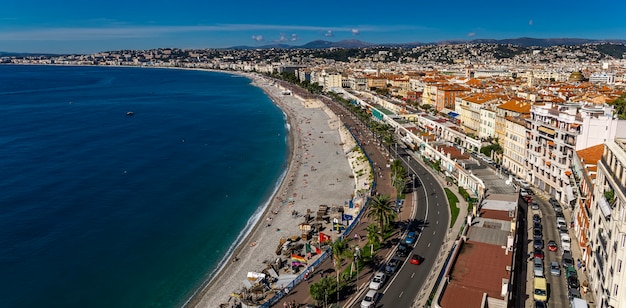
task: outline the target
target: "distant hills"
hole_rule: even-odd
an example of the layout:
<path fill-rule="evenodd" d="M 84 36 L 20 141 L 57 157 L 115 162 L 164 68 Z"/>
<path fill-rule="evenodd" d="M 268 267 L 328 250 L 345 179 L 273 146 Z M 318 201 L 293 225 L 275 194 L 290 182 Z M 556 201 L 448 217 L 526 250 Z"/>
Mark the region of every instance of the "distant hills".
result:
<path fill-rule="evenodd" d="M 377 46 L 384 47 L 400 47 L 411 48 L 419 46 L 430 45 L 461 44 L 510 44 L 525 47 L 548 47 L 558 45 L 564 45 L 571 46 L 592 43 L 609 43 L 626 44 L 626 40 L 600 40 L 573 38 L 537 38 L 521 37 L 523 38 L 505 39 L 498 40 L 492 39 L 456 40 L 450 40 L 426 43 L 420 42 L 378 44 L 365 42 L 358 40 L 343 40 L 335 42 L 322 40 L 317 40 L 298 46 L 283 44 L 273 44 L 254 47 L 248 46 L 238 46 L 227 49 L 268 49 L 272 48 L 281 49 L 305 49 L 340 48 L 354 48 L 373 47 Z"/>

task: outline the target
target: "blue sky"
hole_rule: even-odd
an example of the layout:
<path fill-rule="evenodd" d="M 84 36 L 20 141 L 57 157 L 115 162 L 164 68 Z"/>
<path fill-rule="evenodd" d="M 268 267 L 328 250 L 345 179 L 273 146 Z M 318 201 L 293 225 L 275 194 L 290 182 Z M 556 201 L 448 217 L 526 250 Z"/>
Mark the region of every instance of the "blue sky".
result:
<path fill-rule="evenodd" d="M 194 1 L 185 0 L 169 1 L 118 1 L 33 0 L 29 1 L 5 1 L 0 7 L 0 51 L 23 52 L 82 53 L 127 49 L 147 49 L 165 47 L 194 48 L 219 48 L 243 45 L 259 46 L 280 42 L 292 45 L 302 45 L 314 40 L 335 41 L 353 39 L 375 43 L 430 42 L 445 40 L 488 38 L 498 39 L 523 37 L 554 38 L 626 39 L 626 0 L 598 0 L 594 1 L 530 0 L 519 2 L 486 0 L 482 1 L 382 1 L 360 0 L 331 1 L 327 0 L 307 1 L 254 1 L 250 0 Z"/>

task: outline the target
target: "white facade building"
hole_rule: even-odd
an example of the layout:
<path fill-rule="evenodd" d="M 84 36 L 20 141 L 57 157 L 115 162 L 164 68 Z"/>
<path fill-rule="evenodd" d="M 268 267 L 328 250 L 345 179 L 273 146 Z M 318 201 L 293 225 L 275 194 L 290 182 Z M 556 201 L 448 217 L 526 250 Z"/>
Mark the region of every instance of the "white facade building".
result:
<path fill-rule="evenodd" d="M 592 252 L 590 260 L 588 264 L 589 290 L 593 292 L 599 307 L 626 307 L 626 159 L 626 139 L 615 139 L 606 143 L 604 154 L 598 165 L 598 170 L 591 208 L 592 217 L 590 222 L 589 235 L 590 248 Z"/>

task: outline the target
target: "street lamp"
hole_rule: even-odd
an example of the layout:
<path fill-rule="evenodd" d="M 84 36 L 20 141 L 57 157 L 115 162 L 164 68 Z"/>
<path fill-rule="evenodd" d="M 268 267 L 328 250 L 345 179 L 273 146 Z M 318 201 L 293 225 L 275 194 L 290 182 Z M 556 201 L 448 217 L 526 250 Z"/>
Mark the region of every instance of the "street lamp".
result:
<path fill-rule="evenodd" d="M 357 245 L 355 248 L 354 256 L 355 260 L 356 270 L 357 273 L 356 278 L 356 289 L 358 293 L 359 284 L 358 281 L 359 269 L 358 262 L 360 255 L 360 247 Z"/>

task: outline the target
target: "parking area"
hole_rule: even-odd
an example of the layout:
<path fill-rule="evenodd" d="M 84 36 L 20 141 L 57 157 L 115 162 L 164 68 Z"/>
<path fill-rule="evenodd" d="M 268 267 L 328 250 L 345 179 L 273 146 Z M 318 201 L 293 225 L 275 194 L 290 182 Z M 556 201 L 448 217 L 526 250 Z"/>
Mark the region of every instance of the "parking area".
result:
<path fill-rule="evenodd" d="M 540 274 L 535 269 L 535 263 L 538 257 L 543 265 L 542 271 L 547 283 L 547 302 L 549 307 L 570 307 L 570 298 L 579 296 L 586 300 L 593 308 L 593 302 L 589 294 L 585 294 L 583 286 L 586 282 L 586 275 L 579 264 L 580 250 L 569 228 L 571 220 L 571 211 L 560 206 L 556 200 L 550 201 L 550 196 L 545 193 L 530 190 L 530 197 L 523 198 L 520 194 L 520 200 L 528 205 L 528 233 L 527 247 L 528 251 L 527 292 L 525 307 L 535 307 L 534 294 L 534 278 Z M 537 204 L 534 209 L 530 208 L 533 201 Z"/>

